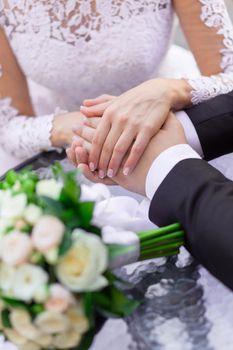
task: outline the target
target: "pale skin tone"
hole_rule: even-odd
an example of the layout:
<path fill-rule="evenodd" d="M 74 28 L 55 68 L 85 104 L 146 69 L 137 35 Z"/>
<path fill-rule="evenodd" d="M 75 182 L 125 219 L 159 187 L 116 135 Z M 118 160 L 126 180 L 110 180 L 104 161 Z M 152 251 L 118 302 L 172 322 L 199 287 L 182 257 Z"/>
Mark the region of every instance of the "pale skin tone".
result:
<path fill-rule="evenodd" d="M 117 97 L 107 95 L 103 95 L 95 99 L 85 100 L 81 109 L 82 113 L 88 118 L 85 122 L 85 126 L 89 127 L 93 125 L 92 117 L 101 117 L 101 121 L 96 130 L 93 140 L 88 161 L 89 167 L 91 171 L 97 170 L 100 178 L 107 176 L 111 178 L 115 176 L 122 165 L 123 159 L 125 160 L 122 172 L 126 175 L 131 173 L 143 154 L 148 144 L 152 138 L 160 129 L 166 120 L 171 110 L 183 109 L 191 104 L 191 88 L 187 81 L 177 79 L 153 79 L 142 84 L 128 91 Z M 174 0 L 173 4 L 190 47 L 195 57 L 200 70 L 202 74 L 207 76 L 220 73 L 221 56 L 220 51 L 223 47 L 223 37 L 217 34 L 216 28 L 211 28 L 205 25 L 200 19 L 201 9 L 201 5 L 200 1 L 194 0 Z M 80 129 L 75 132 L 80 136 Z"/>
<path fill-rule="evenodd" d="M 160 130 L 166 119 L 170 110 L 181 109 L 191 104 L 190 87 L 186 80 L 172 79 L 152 79 L 124 93 L 118 97 L 104 95 L 95 99 L 84 101 L 81 110 L 60 115 L 55 117 L 51 137 L 52 146 L 61 147 L 71 143 L 73 134 L 73 128 L 83 120 L 83 113 L 88 118 L 87 125 L 92 125 L 92 117 L 101 117 L 101 122 L 96 131 L 88 160 L 91 171 L 97 169 L 101 178 L 106 176 L 113 177 L 118 171 L 126 154 L 128 154 L 123 168 L 124 174 L 130 174 L 139 160 L 152 137 Z M 173 0 L 174 8 L 180 20 L 182 27 L 202 74 L 209 75 L 220 73 L 221 55 L 219 50 L 223 48 L 222 36 L 216 34 L 217 30 L 206 26 L 200 19 L 201 7 L 200 0 Z M 2 29 L 0 27 L 0 64 L 3 69 L 3 75 L 0 79 L 0 98 L 11 97 L 13 106 L 18 110 L 18 114 L 30 117 L 35 115 L 31 101 L 25 76 L 14 54 Z M 91 4 L 95 7 L 95 1 Z"/>
<path fill-rule="evenodd" d="M 0 79 L 0 99 L 8 97 L 11 97 L 13 106 L 17 109 L 20 115 L 31 117 L 35 115 L 30 98 L 26 79 L 14 55 L 3 30 L 0 27 L 0 64 L 2 67 L 2 76 Z M 51 137 L 52 145 L 55 147 L 62 147 L 71 144 L 73 135 L 73 128 L 83 120 L 83 114 L 78 110 L 77 112 L 62 114 L 55 117 Z"/>
<path fill-rule="evenodd" d="M 135 168 L 129 176 L 124 176 L 123 172 L 119 171 L 117 175 L 111 178 L 100 179 L 97 172 L 91 172 L 87 164 L 92 141 L 95 133 L 95 128 L 89 128 L 88 131 L 84 133 L 84 138 L 74 141 L 71 147 L 67 151 L 68 156 L 75 164 L 79 164 L 78 166 L 83 172 L 88 179 L 94 182 L 100 182 L 109 185 L 119 185 L 129 190 L 145 196 L 145 187 L 146 177 L 153 162 L 162 152 L 171 147 L 180 144 L 185 144 L 187 143 L 183 129 L 180 123 L 176 118 L 173 113 L 170 112 L 166 122 L 156 135 L 150 141 L 143 155 Z M 96 118 L 96 127 L 98 124 L 98 118 Z"/>

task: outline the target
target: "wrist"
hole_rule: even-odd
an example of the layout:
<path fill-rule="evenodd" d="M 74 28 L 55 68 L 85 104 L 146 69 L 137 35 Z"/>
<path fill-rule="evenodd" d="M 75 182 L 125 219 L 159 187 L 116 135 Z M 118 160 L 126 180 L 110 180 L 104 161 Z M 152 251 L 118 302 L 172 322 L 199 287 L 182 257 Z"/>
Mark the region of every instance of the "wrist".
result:
<path fill-rule="evenodd" d="M 56 115 L 54 118 L 53 123 L 53 127 L 51 133 L 51 142 L 53 147 L 57 147 L 59 148 L 64 147 L 67 143 L 68 140 L 67 135 L 65 127 L 64 129 L 63 121 L 66 117 L 65 113 L 60 115 Z"/>
<path fill-rule="evenodd" d="M 184 79 L 166 79 L 168 88 L 168 97 L 170 104 L 171 108 L 175 110 L 180 110 L 187 106 L 191 105 L 191 91 L 192 89 L 188 82 Z"/>

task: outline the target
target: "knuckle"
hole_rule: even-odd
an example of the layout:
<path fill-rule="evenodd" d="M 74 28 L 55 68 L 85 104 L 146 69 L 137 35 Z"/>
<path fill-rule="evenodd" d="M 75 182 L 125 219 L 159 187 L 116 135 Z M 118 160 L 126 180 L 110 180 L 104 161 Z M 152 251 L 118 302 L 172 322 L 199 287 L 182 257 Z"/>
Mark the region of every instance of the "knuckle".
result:
<path fill-rule="evenodd" d="M 140 144 L 135 145 L 132 149 L 132 153 L 135 154 L 141 153 L 143 150 L 143 146 Z"/>
<path fill-rule="evenodd" d="M 147 133 L 152 134 L 154 130 L 154 126 L 150 124 L 146 124 L 145 126 L 144 124 L 144 131 Z"/>
<path fill-rule="evenodd" d="M 125 125 L 126 124 L 128 120 L 128 116 L 126 114 L 122 114 L 119 118 L 119 124 L 121 125 Z"/>
<path fill-rule="evenodd" d="M 141 125 L 140 124 L 139 120 L 135 119 L 131 121 L 131 125 L 133 128 L 137 128 Z"/>
<path fill-rule="evenodd" d="M 101 145 L 101 141 L 98 135 L 97 135 L 93 137 L 92 143 L 96 148 L 96 146 L 100 146 Z"/>
<path fill-rule="evenodd" d="M 105 118 L 109 120 L 113 120 L 112 119 L 114 116 L 115 112 L 113 108 L 109 107 L 108 107 L 105 112 L 104 115 Z"/>
<path fill-rule="evenodd" d="M 114 150 L 114 153 L 117 155 L 121 155 L 125 153 L 125 148 L 123 146 L 119 145 L 120 146 L 116 146 Z"/>
<path fill-rule="evenodd" d="M 102 153 L 104 154 L 108 154 L 112 152 L 112 148 L 110 144 L 105 144 L 107 145 L 104 145 Z"/>

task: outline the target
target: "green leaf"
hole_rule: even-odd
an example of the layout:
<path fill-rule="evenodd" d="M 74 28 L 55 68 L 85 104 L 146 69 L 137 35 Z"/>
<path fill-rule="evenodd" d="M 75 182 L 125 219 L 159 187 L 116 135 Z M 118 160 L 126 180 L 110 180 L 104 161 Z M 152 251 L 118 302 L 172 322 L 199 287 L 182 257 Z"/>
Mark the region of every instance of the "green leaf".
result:
<path fill-rule="evenodd" d="M 5 180 L 9 185 L 13 186 L 16 182 L 18 179 L 18 175 L 14 170 L 10 170 L 7 174 Z"/>
<path fill-rule="evenodd" d="M 59 201 L 53 199 L 45 196 L 41 197 L 40 196 L 40 201 L 39 205 L 44 208 L 44 213 L 48 215 L 52 215 L 57 217 L 60 218 L 62 217 L 64 209 L 62 205 Z"/>
<path fill-rule="evenodd" d="M 125 317 L 133 313 L 133 311 L 140 305 L 140 301 L 129 299 L 126 294 L 113 285 L 106 287 L 105 292 L 94 293 L 94 297 L 95 305 L 98 311 L 105 317 Z"/>
<path fill-rule="evenodd" d="M 29 305 L 19 300 L 12 298 L 4 296 L 1 297 L 5 304 L 6 304 L 14 308 L 20 308 L 24 309 L 29 310 Z"/>
<path fill-rule="evenodd" d="M 40 304 L 35 304 L 31 306 L 31 313 L 35 316 L 43 312 L 45 309 L 44 305 Z"/>
<path fill-rule="evenodd" d="M 72 241 L 71 232 L 67 230 L 66 230 L 65 234 L 64 234 L 62 242 L 59 247 L 59 256 L 61 256 L 65 255 L 66 252 L 70 249 L 72 245 Z"/>
<path fill-rule="evenodd" d="M 2 323 L 5 328 L 12 328 L 12 325 L 10 319 L 10 311 L 6 309 L 2 311 L 1 314 Z"/>
<path fill-rule="evenodd" d="M 89 226 L 92 219 L 94 210 L 95 203 L 93 202 L 81 202 L 79 206 L 79 210 L 82 221 L 82 225 L 85 226 Z"/>
<path fill-rule="evenodd" d="M 80 344 L 80 345 L 76 348 L 72 350 L 88 350 L 92 344 L 95 336 L 95 329 L 93 329 L 89 330 L 86 334 L 84 334 Z"/>
<path fill-rule="evenodd" d="M 90 292 L 88 292 L 83 295 L 84 308 L 85 314 L 89 321 L 89 324 L 91 328 L 94 327 L 95 322 L 94 321 L 94 303 L 93 296 L 94 294 Z"/>

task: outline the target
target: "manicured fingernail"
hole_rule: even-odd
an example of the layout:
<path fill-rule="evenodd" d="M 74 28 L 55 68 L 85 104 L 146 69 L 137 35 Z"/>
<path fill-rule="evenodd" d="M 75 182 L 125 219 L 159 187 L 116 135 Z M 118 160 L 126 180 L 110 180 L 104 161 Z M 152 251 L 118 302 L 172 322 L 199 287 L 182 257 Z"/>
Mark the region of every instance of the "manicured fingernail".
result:
<path fill-rule="evenodd" d="M 123 174 L 126 176 L 128 176 L 130 172 L 130 168 L 126 167 L 128 168 L 124 168 L 123 170 Z"/>
<path fill-rule="evenodd" d="M 105 177 L 105 174 L 103 170 L 99 170 L 99 178 L 102 179 Z"/>
<path fill-rule="evenodd" d="M 89 165 L 90 170 L 93 172 L 95 171 L 95 167 L 94 163 L 91 162 Z"/>
<path fill-rule="evenodd" d="M 114 176 L 114 172 L 113 169 L 109 169 L 107 172 L 107 176 L 110 178 L 112 178 Z"/>

